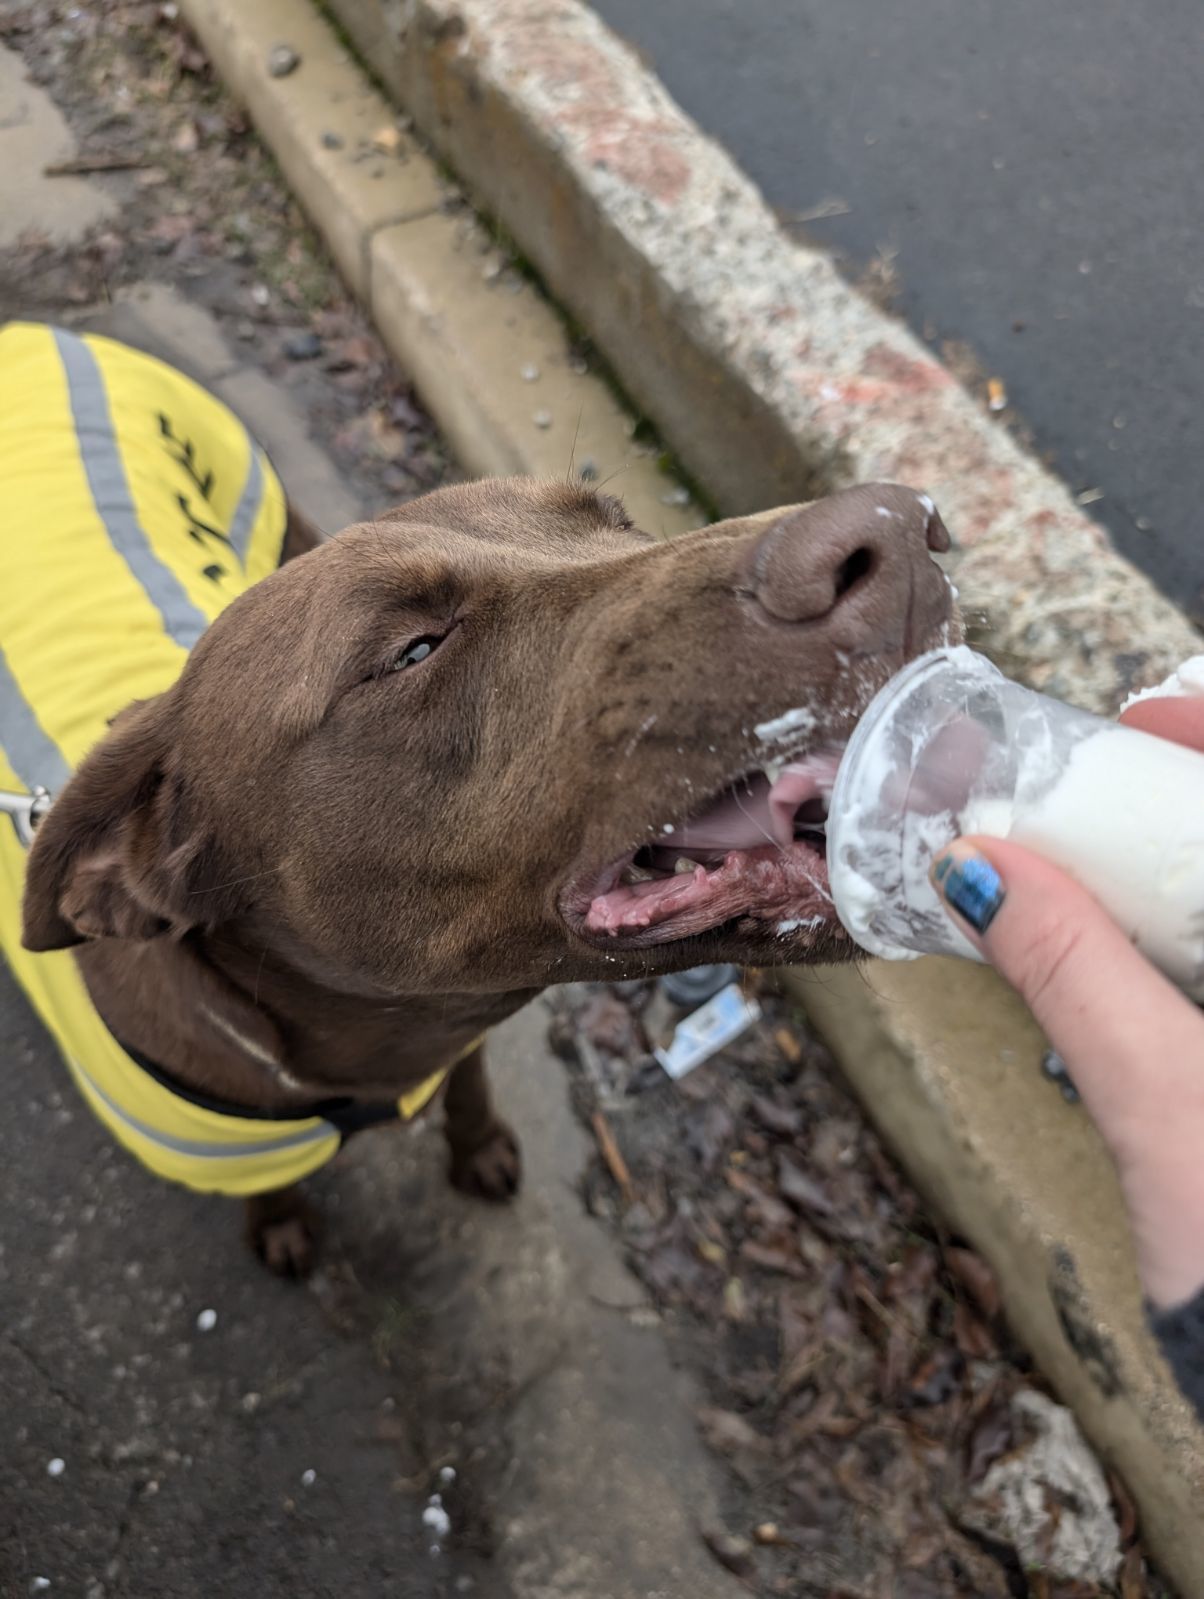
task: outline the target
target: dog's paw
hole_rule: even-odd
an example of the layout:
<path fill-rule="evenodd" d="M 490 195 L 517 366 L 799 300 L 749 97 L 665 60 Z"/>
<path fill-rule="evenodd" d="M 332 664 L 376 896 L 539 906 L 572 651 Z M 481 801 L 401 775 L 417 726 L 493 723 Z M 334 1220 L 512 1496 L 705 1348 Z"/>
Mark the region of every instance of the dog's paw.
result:
<path fill-rule="evenodd" d="M 296 1201 L 287 1207 L 250 1199 L 247 1204 L 246 1235 L 248 1243 L 265 1266 L 277 1276 L 298 1281 L 308 1277 L 313 1267 L 318 1242 L 318 1223 L 316 1213 L 306 1204 Z M 263 1196 L 268 1202 L 277 1196 Z"/>
<path fill-rule="evenodd" d="M 450 1174 L 452 1185 L 468 1194 L 494 1201 L 504 1201 L 514 1198 L 521 1185 L 522 1165 L 520 1145 L 515 1134 L 505 1122 L 497 1121 L 484 1142 L 470 1150 L 460 1149 L 452 1144 Z"/>

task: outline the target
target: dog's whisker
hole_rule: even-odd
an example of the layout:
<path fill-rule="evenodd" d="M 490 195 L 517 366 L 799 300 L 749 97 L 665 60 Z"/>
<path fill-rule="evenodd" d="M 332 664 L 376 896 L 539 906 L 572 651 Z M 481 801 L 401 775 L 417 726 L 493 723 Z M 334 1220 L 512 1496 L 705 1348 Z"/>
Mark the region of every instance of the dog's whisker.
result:
<path fill-rule="evenodd" d="M 194 897 L 199 895 L 216 893 L 226 889 L 269 876 L 278 874 L 281 869 L 278 865 L 252 874 L 199 888 L 189 890 L 189 897 Z"/>
<path fill-rule="evenodd" d="M 762 835 L 770 845 L 777 849 L 780 854 L 785 854 L 785 850 L 779 841 L 772 836 L 756 816 L 751 814 L 741 803 L 738 790 L 733 788 L 732 793 L 736 806 Z"/>
<path fill-rule="evenodd" d="M 567 475 L 567 481 L 571 483 L 573 479 L 573 472 L 575 460 L 575 454 L 583 418 L 584 404 L 584 399 L 580 407 L 571 445 Z"/>

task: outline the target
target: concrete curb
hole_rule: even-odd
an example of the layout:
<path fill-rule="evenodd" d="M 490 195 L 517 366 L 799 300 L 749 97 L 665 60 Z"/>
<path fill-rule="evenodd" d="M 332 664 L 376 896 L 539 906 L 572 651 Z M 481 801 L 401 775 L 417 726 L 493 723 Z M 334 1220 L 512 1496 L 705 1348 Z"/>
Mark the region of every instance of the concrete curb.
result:
<path fill-rule="evenodd" d="M 987 616 L 978 639 L 1018 677 L 1101 710 L 1198 649 L 1198 636 L 1075 508 L 1063 488 L 992 423 L 904 329 L 857 299 L 824 258 L 785 241 L 756 192 L 593 15 L 570 0 L 415 0 L 404 39 L 371 0 L 335 0 L 335 9 L 374 65 L 576 313 L 724 509 L 771 503 L 869 477 L 899 477 L 933 491 L 962 543 L 955 562 L 966 603 Z M 1186 1596 L 1204 1596 L 1204 1528 L 1191 1512 L 1204 1486 L 1204 1442 L 1144 1330 L 1114 1175 L 1099 1142 L 1038 1078 L 1039 1041 L 1028 1018 L 991 975 L 954 962 L 789 978 L 914 1178 L 994 1264 L 1018 1332 L 1137 1498 L 1151 1547 Z M 564 472 L 565 441 L 530 421 L 553 374 L 557 406 L 582 417 L 576 455 L 605 473 L 624 462 L 617 486 L 643 525 L 668 533 L 696 524 L 648 456 L 632 455 L 629 425 L 603 383 L 579 372 L 561 324 L 532 288 L 496 267 L 489 238 L 448 204 L 436 171 L 406 139 L 376 208 L 343 166 L 360 164 L 390 114 L 313 12 L 281 0 L 246 9 L 233 0 L 183 0 L 183 8 L 231 89 L 247 104 L 302 201 L 470 470 Z M 302 67 L 282 80 L 267 73 L 268 51 L 283 41 L 301 53 Z M 443 193 L 440 204 L 389 212 L 392 199 Z M 526 363 L 541 369 L 534 386 L 520 375 Z"/>
<path fill-rule="evenodd" d="M 954 960 L 930 959 L 911 964 L 870 963 L 861 970 L 787 973 L 785 985 L 824 1035 L 866 1110 L 926 1197 L 988 1260 L 1000 1281 L 1010 1323 L 1108 1464 L 1123 1478 L 1138 1503 L 1146 1543 L 1187 1599 L 1204 1595 L 1204 1534 L 1197 1509 L 1204 1494 L 1204 1436 L 1145 1328 L 1123 1204 L 1111 1160 L 1080 1106 L 1068 1104 L 1039 1070 L 1046 1042 L 1021 1003 L 991 971 Z"/>
<path fill-rule="evenodd" d="M 703 518 L 674 479 L 656 469 L 652 448 L 633 442 L 633 425 L 606 384 L 588 371 L 561 319 L 528 280 L 513 270 L 432 159 L 398 126 L 397 111 L 372 87 L 314 8 L 281 0 L 240 7 L 235 0 L 185 0 L 182 9 L 232 93 L 249 109 L 263 137 L 353 290 L 369 308 L 386 344 L 416 384 L 462 465 L 472 474 L 565 476 L 572 461 L 598 479 L 613 479 L 642 525 L 666 536 L 699 525 Z M 284 41 L 296 52 L 300 64 L 284 77 L 271 75 L 271 49 Z"/>
<path fill-rule="evenodd" d="M 958 540 L 957 579 L 976 611 L 986 613 L 980 640 L 1020 677 L 1096 708 L 1111 710 L 1136 682 L 1157 677 L 1198 647 L 1198 638 L 1177 610 L 1111 548 L 1104 532 L 1077 509 L 1064 488 L 972 402 L 951 374 L 897 321 L 880 313 L 844 283 L 828 257 L 789 240 L 751 181 L 677 107 L 653 73 L 579 0 L 417 0 L 403 9 L 376 0 L 330 0 L 349 32 L 371 46 L 374 67 L 488 212 L 503 221 L 556 297 L 579 319 L 686 466 L 728 514 L 809 497 L 857 481 L 899 479 L 931 492 Z"/>

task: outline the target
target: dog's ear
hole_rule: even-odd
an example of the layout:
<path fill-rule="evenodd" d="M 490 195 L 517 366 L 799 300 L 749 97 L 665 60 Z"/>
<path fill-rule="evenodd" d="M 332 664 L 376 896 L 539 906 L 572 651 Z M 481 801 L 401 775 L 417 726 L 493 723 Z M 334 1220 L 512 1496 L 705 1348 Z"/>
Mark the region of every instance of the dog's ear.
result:
<path fill-rule="evenodd" d="M 23 944 L 34 952 L 67 947 L 95 938 L 149 939 L 166 934 L 181 935 L 216 911 L 212 897 L 197 888 L 206 876 L 212 882 L 216 863 L 203 830 L 197 827 L 179 784 L 167 771 L 171 693 L 124 711 L 59 795 L 38 827 L 30 850 L 23 903 Z"/>

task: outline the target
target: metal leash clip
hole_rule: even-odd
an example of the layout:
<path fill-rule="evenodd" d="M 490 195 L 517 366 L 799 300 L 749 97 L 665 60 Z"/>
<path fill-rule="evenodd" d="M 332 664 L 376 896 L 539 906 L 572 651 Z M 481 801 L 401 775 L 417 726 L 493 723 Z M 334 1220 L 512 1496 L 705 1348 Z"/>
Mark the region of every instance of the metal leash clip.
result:
<path fill-rule="evenodd" d="M 0 814 L 6 814 L 11 818 L 19 841 L 26 849 L 31 844 L 37 827 L 50 808 L 53 798 L 44 787 L 36 786 L 31 793 L 18 793 L 0 789 Z"/>

